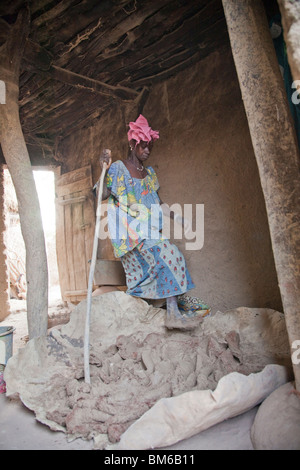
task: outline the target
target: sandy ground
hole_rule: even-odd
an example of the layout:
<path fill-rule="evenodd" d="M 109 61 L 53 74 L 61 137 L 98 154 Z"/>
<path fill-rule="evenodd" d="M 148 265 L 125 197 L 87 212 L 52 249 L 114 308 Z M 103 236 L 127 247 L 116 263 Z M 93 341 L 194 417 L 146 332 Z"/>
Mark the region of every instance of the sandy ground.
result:
<path fill-rule="evenodd" d="M 0 394 L 0 450 L 7 450 L 92 450 L 93 442 L 80 439 L 68 442 L 64 433 L 51 431 L 48 427 L 36 421 L 34 413 L 25 407 L 20 400 L 9 400 L 4 394 Z M 246 413 L 218 424 L 190 438 L 164 449 L 166 450 L 252 450 L 253 448 L 250 437 L 250 431 L 258 408 L 256 407 Z M 20 348 L 24 347 L 28 339 L 28 334 L 26 314 L 26 301 L 20 300 L 11 300 L 11 314 L 2 322 L 0 326 L 15 326 L 13 341 L 13 355 Z M 59 288 L 54 288 L 50 291 L 49 300 L 49 316 L 55 323 L 55 317 L 59 315 L 67 318 L 73 308 L 72 304 L 65 305 L 61 300 Z"/>
<path fill-rule="evenodd" d="M 10 315 L 0 322 L 0 326 L 13 326 L 15 329 L 13 335 L 13 355 L 20 348 L 24 347 L 28 339 L 27 314 L 26 305 L 26 300 L 22 300 L 10 299 Z M 67 319 L 74 307 L 72 304 L 66 304 L 62 300 L 59 286 L 54 286 L 49 291 L 49 308 L 48 312 L 49 320 L 49 326 L 54 326 L 55 322 L 55 318 L 65 318 Z"/>

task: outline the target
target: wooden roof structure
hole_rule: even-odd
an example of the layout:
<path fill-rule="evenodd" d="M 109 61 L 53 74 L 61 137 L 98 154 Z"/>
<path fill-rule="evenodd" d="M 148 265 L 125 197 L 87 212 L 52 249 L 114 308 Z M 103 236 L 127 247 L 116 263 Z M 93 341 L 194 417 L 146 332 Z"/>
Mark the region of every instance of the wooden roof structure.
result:
<path fill-rule="evenodd" d="M 21 8 L 29 5 L 31 18 L 30 33 L 26 43 L 21 69 L 19 102 L 21 123 L 26 143 L 33 163 L 43 157 L 44 163 L 52 162 L 59 141 L 81 128 L 88 127 L 103 114 L 117 100 L 131 101 L 137 99 L 142 103 L 153 85 L 174 75 L 223 47 L 230 46 L 222 0 L 47 0 L 0 0 L 0 47 L 5 41 L 11 27 L 14 23 Z M 276 4 L 276 0 L 263 0 L 265 7 Z"/>
<path fill-rule="evenodd" d="M 59 1 L 47 0 L 0 0 L 0 45 L 4 43 L 11 26 L 15 21 L 19 10 L 29 2 L 31 17 L 30 35 L 26 43 L 20 78 L 20 116 L 25 139 L 30 153 L 36 148 L 42 149 L 44 155 L 50 158 L 57 142 L 80 128 L 91 125 L 94 120 L 99 118 L 115 100 L 133 100 L 149 90 L 153 84 L 175 75 L 220 47 L 229 42 L 224 14 L 221 0 L 63 0 Z"/>

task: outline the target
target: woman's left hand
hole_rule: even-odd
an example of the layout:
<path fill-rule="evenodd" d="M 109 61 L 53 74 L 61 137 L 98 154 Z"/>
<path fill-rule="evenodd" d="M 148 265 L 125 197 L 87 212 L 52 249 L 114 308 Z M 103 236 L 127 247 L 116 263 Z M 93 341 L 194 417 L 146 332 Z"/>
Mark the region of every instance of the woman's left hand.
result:
<path fill-rule="evenodd" d="M 109 168 L 112 162 L 111 151 L 110 149 L 104 149 L 101 154 L 100 157 L 100 165 L 102 169 L 104 165 L 104 163 L 106 163 L 106 169 L 110 169 Z"/>

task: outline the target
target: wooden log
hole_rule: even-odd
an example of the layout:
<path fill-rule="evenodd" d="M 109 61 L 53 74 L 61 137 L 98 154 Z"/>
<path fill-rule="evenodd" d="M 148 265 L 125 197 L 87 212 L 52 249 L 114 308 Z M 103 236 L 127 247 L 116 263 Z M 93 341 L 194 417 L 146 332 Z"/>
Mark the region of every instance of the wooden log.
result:
<path fill-rule="evenodd" d="M 31 165 L 20 122 L 18 101 L 19 91 L 19 72 L 25 44 L 29 31 L 30 17 L 28 8 L 21 10 L 6 42 L 1 48 L 0 55 L 0 68 L 1 78 L 6 82 L 6 104 L 0 106 L 0 131 L 1 147 L 15 187 L 18 203 L 22 234 L 24 239 L 26 251 L 27 304 L 27 314 L 29 335 L 30 339 L 47 334 L 48 300 L 48 269 L 43 228 L 39 203 Z"/>
<path fill-rule="evenodd" d="M 74 4 L 78 3 L 78 1 L 76 0 L 61 0 L 61 1 L 57 3 L 54 7 L 42 14 L 36 17 L 32 22 L 33 27 L 39 27 L 47 23 L 58 16 L 60 16 L 70 7 Z"/>
<path fill-rule="evenodd" d="M 136 8 L 134 14 L 130 15 L 127 14 L 122 11 L 122 17 L 118 21 L 118 15 L 114 17 L 110 16 L 111 25 L 107 24 L 104 31 L 89 43 L 88 53 L 83 57 L 81 62 L 82 70 L 85 71 L 85 67 L 90 68 L 96 59 L 97 56 L 108 47 L 116 43 L 126 34 L 142 24 L 144 20 L 152 15 L 161 9 L 171 1 L 169 0 L 161 0 L 159 4 L 155 2 L 150 2 L 147 0 L 141 0 L 136 3 Z M 77 63 L 78 59 L 77 54 L 74 59 Z M 72 65 L 72 60 L 68 62 Z"/>
<path fill-rule="evenodd" d="M 141 24 L 121 37 L 121 41 L 113 42 L 98 55 L 95 60 L 96 65 L 111 58 L 110 67 L 113 67 L 114 60 L 117 71 L 120 65 L 119 62 L 115 60 L 119 55 L 125 53 L 126 55 L 122 57 L 122 69 L 126 66 L 129 56 L 135 63 L 154 52 L 156 55 L 159 50 L 159 54 L 163 53 L 166 48 L 170 51 L 170 44 L 178 42 L 183 45 L 182 29 L 186 29 L 189 33 L 189 41 L 194 32 L 190 28 L 197 22 L 197 29 L 201 30 L 202 22 L 207 18 L 211 19 L 212 12 L 216 15 L 216 1 L 214 0 L 203 6 L 197 2 L 186 2 L 180 5 L 174 10 L 172 3 L 169 3 L 152 15 L 144 20 Z M 220 4 L 219 9 L 224 19 L 222 6 Z M 129 49 L 130 54 L 127 53 Z"/>
<path fill-rule="evenodd" d="M 194 40 L 197 36 L 197 44 L 192 47 L 188 45 L 188 40 L 183 37 L 178 50 L 171 54 L 168 45 L 168 41 L 164 41 L 165 37 L 150 47 L 142 48 L 144 56 L 140 57 L 139 52 L 135 53 L 131 51 L 126 53 L 122 59 L 122 67 L 115 67 L 112 61 L 109 63 L 105 61 L 100 65 L 110 70 L 111 78 L 109 83 L 119 83 L 120 85 L 138 87 L 161 81 L 173 76 L 191 65 L 196 61 L 202 59 L 218 48 L 226 47 L 226 41 L 224 45 L 224 35 L 226 32 L 226 23 L 224 18 L 220 17 L 203 32 L 200 26 L 194 22 L 195 33 Z M 109 79 L 106 73 L 99 73 L 99 77 L 103 80 Z M 207 32 L 214 39 L 207 43 Z M 191 30 L 187 29 L 185 33 L 188 36 Z M 174 41 L 177 40 L 173 37 Z M 185 43 L 187 44 L 184 48 Z"/>
<path fill-rule="evenodd" d="M 101 71 L 98 69 L 99 65 L 104 69 L 109 69 L 112 76 L 112 83 L 118 83 L 129 71 L 131 76 L 135 77 L 135 72 L 148 63 L 151 67 L 155 61 L 157 64 L 163 58 L 168 59 L 173 49 L 170 45 L 177 44 L 181 51 L 191 49 L 190 38 L 193 37 L 194 51 L 198 50 L 204 37 L 204 30 L 206 42 L 208 29 L 215 29 L 218 37 L 226 25 L 224 17 L 223 9 L 213 1 L 200 8 L 196 2 L 191 5 L 181 7 L 175 12 L 176 16 L 172 15 L 168 15 L 168 4 L 164 9 L 160 10 L 156 14 L 145 20 L 143 24 L 134 30 L 135 42 L 127 52 L 122 55 L 121 67 L 119 62 L 116 58 L 122 50 L 118 48 L 113 49 L 107 48 L 95 58 L 94 66 L 97 72 L 97 76 L 101 77 Z M 145 38 L 145 29 L 149 31 L 149 37 Z M 214 37 L 215 33 L 211 32 L 209 36 Z M 218 35 L 218 27 L 221 31 Z M 153 37 L 150 35 L 153 30 Z M 211 21 L 213 16 L 214 22 Z M 218 22 L 217 28 L 215 26 Z"/>
<path fill-rule="evenodd" d="M 137 91 L 128 87 L 111 85 L 102 81 L 96 80 L 91 78 L 51 64 L 48 68 L 40 61 L 35 60 L 35 55 L 31 52 L 23 58 L 28 62 L 23 64 L 26 71 L 33 71 L 36 73 L 42 73 L 44 78 L 53 79 L 62 83 L 73 87 L 80 90 L 84 90 L 94 94 L 104 95 L 110 97 L 115 97 L 124 100 L 132 100 L 138 95 Z M 35 44 L 36 49 L 39 48 Z"/>
<path fill-rule="evenodd" d="M 115 96 L 124 100 L 130 100 L 135 98 L 138 94 L 138 92 L 129 88 L 121 86 L 115 86 L 96 80 L 90 78 L 70 71 L 56 66 L 52 66 L 48 73 L 50 73 L 53 78 L 62 82 L 70 85 L 77 88 L 84 88 L 84 89 L 94 93 L 98 93 L 110 96 Z"/>
<path fill-rule="evenodd" d="M 44 79 L 51 78 L 76 88 L 86 90 L 93 93 L 97 93 L 112 96 L 126 100 L 134 99 L 138 94 L 138 92 L 129 88 L 121 86 L 114 86 L 85 76 L 52 64 L 52 56 L 49 51 L 27 37 L 25 41 L 24 55 L 25 65 L 24 63 L 25 70 L 32 70 L 38 73 L 42 72 Z M 6 24 L 9 31 L 12 29 Z"/>
<path fill-rule="evenodd" d="M 294 341 L 299 341 L 300 337 L 300 196 L 299 151 L 295 132 L 282 79 L 263 6 L 260 0 L 223 0 L 223 4 L 235 63 L 255 154 L 265 201 L 275 263 L 292 354 Z M 300 364 L 293 364 L 296 387 L 300 392 Z"/>
<path fill-rule="evenodd" d="M 53 44 L 53 51 L 55 56 L 59 55 L 60 51 L 64 54 L 67 46 L 68 48 L 70 38 L 74 38 L 79 34 L 89 27 L 90 24 L 94 22 L 95 18 L 101 18 L 107 16 L 115 18 L 116 12 L 123 8 L 124 4 L 129 3 L 133 0 L 119 1 L 114 4 L 112 2 L 95 0 L 90 0 L 86 1 L 81 1 L 71 6 L 60 15 L 58 15 L 51 20 L 39 27 L 36 33 L 36 39 L 38 42 L 46 47 Z"/>
<path fill-rule="evenodd" d="M 43 48 L 32 41 L 27 42 L 26 52 L 24 58 L 28 65 L 25 64 L 25 70 L 33 70 L 38 73 L 43 71 L 43 76 L 47 78 L 48 77 L 59 81 L 63 83 L 79 89 L 84 89 L 90 92 L 113 96 L 126 100 L 134 99 L 138 93 L 134 90 L 121 86 L 115 86 L 93 79 L 58 66 L 52 65 L 52 59 L 49 53 Z"/>

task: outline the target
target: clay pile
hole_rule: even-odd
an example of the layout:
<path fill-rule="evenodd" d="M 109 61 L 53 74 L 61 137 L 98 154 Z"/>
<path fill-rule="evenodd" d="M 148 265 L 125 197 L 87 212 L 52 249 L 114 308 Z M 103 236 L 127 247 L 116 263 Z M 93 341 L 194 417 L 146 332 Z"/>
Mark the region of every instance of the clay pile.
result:
<path fill-rule="evenodd" d="M 213 336 L 202 338 L 179 332 L 172 335 L 152 333 L 143 338 L 143 332 L 128 336 L 120 335 L 115 343 L 102 352 L 93 347 L 91 354 L 91 385 L 85 383 L 81 364 L 74 368 L 74 379 L 66 378 L 61 374 L 54 375 L 43 399 L 47 403 L 54 401 L 55 405 L 46 411 L 46 418 L 66 428 L 66 432 L 71 435 L 77 435 L 89 439 L 98 434 L 108 434 L 109 442 L 117 442 L 124 431 L 162 397 L 171 397 L 195 389 L 203 390 L 208 389 L 214 390 L 220 378 L 231 372 L 236 371 L 246 374 L 254 371 L 242 363 L 242 354 L 239 348 L 239 335 L 233 331 L 226 335 L 227 340 L 221 343 Z"/>
<path fill-rule="evenodd" d="M 83 350 L 84 322 L 86 305 L 84 301 L 73 310 L 70 322 L 60 328 L 54 328 L 47 337 L 32 340 L 8 362 L 5 377 L 8 396 L 18 395 L 24 404 L 35 412 L 37 419 L 54 430 L 66 432 L 72 438 L 96 439 L 104 447 L 110 443 L 116 443 L 127 428 L 152 407 L 161 398 L 174 397 L 192 390 L 214 390 L 222 377 L 232 372 L 238 372 L 245 375 L 261 371 L 266 364 L 283 362 L 289 358 L 289 349 L 282 314 L 269 310 L 249 309 L 232 311 L 226 314 L 219 313 L 204 319 L 197 329 L 189 332 L 169 331 L 164 328 L 165 310 L 152 307 L 140 299 L 134 299 L 121 292 L 113 292 L 94 298 L 91 315 L 91 334 L 90 361 L 91 385 L 84 382 Z"/>

